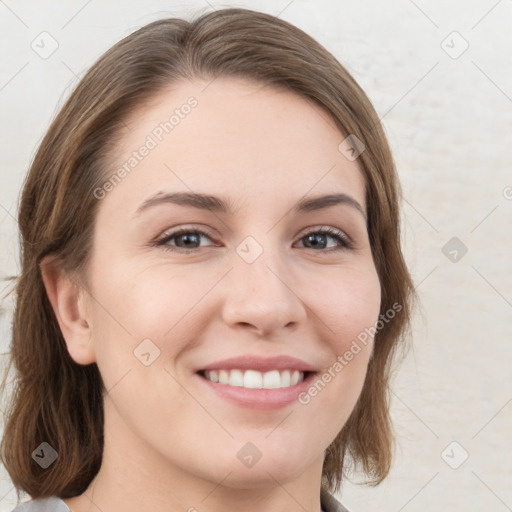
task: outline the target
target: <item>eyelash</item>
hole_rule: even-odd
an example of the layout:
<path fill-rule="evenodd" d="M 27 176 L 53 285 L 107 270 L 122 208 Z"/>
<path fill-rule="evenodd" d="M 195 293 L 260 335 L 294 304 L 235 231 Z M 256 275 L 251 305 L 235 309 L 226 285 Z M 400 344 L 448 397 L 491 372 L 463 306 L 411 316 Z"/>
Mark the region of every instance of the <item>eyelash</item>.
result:
<path fill-rule="evenodd" d="M 153 246 L 160 247 L 165 250 L 187 254 L 194 253 L 202 249 L 201 247 L 189 249 L 176 247 L 168 245 L 169 241 L 184 234 L 190 234 L 203 235 L 212 240 L 214 235 L 207 230 L 199 230 L 187 228 L 183 228 L 164 236 L 152 244 Z M 311 234 L 321 234 L 328 235 L 337 240 L 342 245 L 338 247 L 320 250 L 310 249 L 316 252 L 329 252 L 341 250 L 348 250 L 353 249 L 353 245 L 346 235 L 339 231 L 329 227 L 326 228 L 314 229 L 304 234 L 299 240 L 301 240 Z"/>

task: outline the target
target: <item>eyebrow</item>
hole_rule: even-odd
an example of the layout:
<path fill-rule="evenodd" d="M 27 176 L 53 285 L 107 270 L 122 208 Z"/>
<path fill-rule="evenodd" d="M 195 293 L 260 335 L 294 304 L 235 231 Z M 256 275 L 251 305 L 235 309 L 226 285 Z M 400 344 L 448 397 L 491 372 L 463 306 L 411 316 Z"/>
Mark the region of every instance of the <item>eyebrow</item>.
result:
<path fill-rule="evenodd" d="M 144 211 L 154 206 L 169 203 L 222 213 L 233 213 L 233 206 L 231 202 L 223 198 L 207 194 L 188 192 L 178 192 L 166 193 L 160 192 L 141 203 L 135 214 L 139 215 Z M 344 193 L 336 193 L 301 199 L 293 209 L 295 213 L 302 213 L 322 210 L 339 205 L 346 205 L 356 210 L 367 220 L 366 214 L 360 203 L 350 196 Z"/>

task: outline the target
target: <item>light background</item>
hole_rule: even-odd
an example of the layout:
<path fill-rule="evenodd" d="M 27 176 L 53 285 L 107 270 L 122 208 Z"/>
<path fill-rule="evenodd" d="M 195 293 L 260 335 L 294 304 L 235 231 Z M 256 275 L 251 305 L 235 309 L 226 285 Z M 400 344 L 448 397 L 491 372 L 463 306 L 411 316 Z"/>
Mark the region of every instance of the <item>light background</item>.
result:
<path fill-rule="evenodd" d="M 512 74 L 509 60 L 512 36 L 512 4 L 510 0 L 433 2 L 400 0 L 372 1 L 297 0 L 240 2 L 100 1 L 75 0 L 67 2 L 0 0 L 0 104 L 1 108 L 0 277 L 17 274 L 19 266 L 16 209 L 23 178 L 45 130 L 78 79 L 108 47 L 138 28 L 158 18 L 170 16 L 187 17 L 216 8 L 238 6 L 269 12 L 298 26 L 318 40 L 344 64 L 369 95 L 383 121 L 393 149 L 404 191 L 404 248 L 423 305 L 414 320 L 414 346 L 394 379 L 392 411 L 397 433 L 397 454 L 390 477 L 376 488 L 347 483 L 343 490 L 343 503 L 354 512 L 447 510 L 454 511 L 512 511 L 512 337 L 512 159 L 510 138 L 512 123 Z M 10 297 L 0 304 L 0 351 L 8 350 L 13 303 Z M 2 466 L 0 486 L 0 512 L 13 510 L 16 494 Z M 41 58 L 30 46 L 39 42 L 45 30 L 59 43 L 56 51 L 46 59 Z M 453 469 L 461 460 L 466 450 L 469 456 L 459 468 Z M 441 250 L 453 236 L 456 245 Z M 463 256 L 461 242 L 468 248 Z"/>

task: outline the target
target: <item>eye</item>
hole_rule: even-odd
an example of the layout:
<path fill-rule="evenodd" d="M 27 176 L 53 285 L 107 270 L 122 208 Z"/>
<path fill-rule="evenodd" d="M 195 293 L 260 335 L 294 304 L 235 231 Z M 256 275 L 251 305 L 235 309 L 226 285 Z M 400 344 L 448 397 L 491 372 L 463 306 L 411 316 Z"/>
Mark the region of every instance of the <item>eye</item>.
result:
<path fill-rule="evenodd" d="M 212 240 L 213 234 L 206 230 L 205 231 L 188 228 L 183 228 L 165 235 L 161 238 L 153 243 L 154 246 L 161 247 L 165 250 L 177 252 L 182 252 L 188 254 L 198 252 L 201 247 L 201 240 L 205 238 Z M 308 232 L 300 238 L 300 241 L 305 241 L 305 249 L 321 249 L 316 252 L 330 252 L 333 250 L 345 250 L 353 248 L 352 243 L 348 237 L 341 231 L 329 227 L 315 229 Z M 332 238 L 338 245 L 334 247 L 328 247 L 327 239 Z M 330 249 L 327 251 L 320 251 L 323 249 Z"/>
<path fill-rule="evenodd" d="M 196 252 L 200 249 L 195 245 L 200 244 L 202 237 L 207 238 L 211 240 L 212 234 L 207 231 L 196 230 L 188 228 L 182 228 L 163 237 L 155 242 L 155 246 L 160 246 L 164 249 L 179 252 L 184 251 L 187 253 Z M 176 238 L 176 246 L 168 244 Z"/>
<path fill-rule="evenodd" d="M 314 248 L 327 249 L 327 239 L 329 238 L 333 239 L 338 243 L 338 247 L 328 248 L 332 250 L 344 250 L 353 248 L 352 243 L 348 237 L 342 232 L 333 228 L 328 227 L 328 228 L 315 229 L 310 231 L 301 237 L 300 241 L 305 240 L 306 242 L 306 248 Z M 321 252 L 331 252 L 329 251 L 323 251 Z"/>

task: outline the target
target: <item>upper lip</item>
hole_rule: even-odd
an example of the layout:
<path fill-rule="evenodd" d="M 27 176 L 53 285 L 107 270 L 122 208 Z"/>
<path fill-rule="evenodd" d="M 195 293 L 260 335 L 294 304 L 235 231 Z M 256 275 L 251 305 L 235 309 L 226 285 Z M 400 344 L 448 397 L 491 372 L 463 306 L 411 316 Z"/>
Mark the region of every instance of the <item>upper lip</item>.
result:
<path fill-rule="evenodd" d="M 265 357 L 249 355 L 234 357 L 214 362 L 200 369 L 201 370 L 218 370 L 225 369 L 256 370 L 262 372 L 274 370 L 298 370 L 304 372 L 317 372 L 316 368 L 310 364 L 302 360 L 295 357 L 284 355 L 269 357 Z"/>

